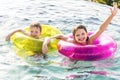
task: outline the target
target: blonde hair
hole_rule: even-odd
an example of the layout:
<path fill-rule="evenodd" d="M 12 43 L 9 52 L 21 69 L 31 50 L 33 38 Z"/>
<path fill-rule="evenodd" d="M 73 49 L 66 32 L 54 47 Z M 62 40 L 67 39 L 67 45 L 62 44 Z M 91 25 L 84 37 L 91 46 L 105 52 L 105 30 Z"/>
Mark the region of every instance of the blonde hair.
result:
<path fill-rule="evenodd" d="M 40 33 L 42 30 L 42 28 L 39 22 L 32 22 L 30 25 L 30 27 L 35 27 L 40 29 Z"/>

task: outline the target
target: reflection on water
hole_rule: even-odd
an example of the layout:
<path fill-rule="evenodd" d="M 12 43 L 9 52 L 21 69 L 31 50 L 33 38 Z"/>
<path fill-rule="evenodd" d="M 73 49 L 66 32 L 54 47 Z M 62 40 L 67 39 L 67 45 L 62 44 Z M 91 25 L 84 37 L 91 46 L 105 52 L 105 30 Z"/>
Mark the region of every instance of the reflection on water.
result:
<path fill-rule="evenodd" d="M 97 61 L 90 61 L 92 62 L 86 61 L 79 61 L 75 62 L 70 61 L 62 56 L 56 51 L 48 54 L 48 60 L 43 60 L 39 59 L 39 57 L 35 58 L 30 56 L 25 59 L 21 59 L 20 57 L 16 55 L 11 45 L 4 41 L 6 35 L 10 32 L 16 29 L 21 28 L 22 28 L 29 25 L 32 21 L 36 21 L 36 20 L 40 21 L 41 24 L 47 24 L 52 25 L 60 30 L 65 34 L 69 34 L 74 26 L 78 25 L 79 24 L 83 24 L 87 25 L 87 29 L 90 31 L 95 31 L 98 27 L 105 19 L 109 14 L 110 13 L 109 6 L 103 5 L 101 4 L 84 1 L 78 0 L 63 0 L 59 1 L 51 0 L 42 0 L 44 1 L 38 0 L 16 0 L 18 1 L 10 0 L 4 1 L 6 0 L 0 2 L 0 24 L 0 55 L 0 74 L 1 72 L 0 79 L 3 80 L 62 80 L 66 79 L 73 80 L 71 79 L 78 80 L 119 80 L 120 76 L 120 71 L 119 67 L 120 63 L 119 60 L 120 54 L 119 56 L 120 51 L 119 46 L 120 48 L 120 38 L 117 36 L 120 35 L 120 22 L 119 24 L 120 18 L 120 13 L 119 11 L 116 17 L 115 17 L 108 27 L 105 32 L 106 33 L 113 37 L 113 39 L 117 42 L 118 46 L 118 48 L 115 54 L 109 58 L 105 60 Z"/>

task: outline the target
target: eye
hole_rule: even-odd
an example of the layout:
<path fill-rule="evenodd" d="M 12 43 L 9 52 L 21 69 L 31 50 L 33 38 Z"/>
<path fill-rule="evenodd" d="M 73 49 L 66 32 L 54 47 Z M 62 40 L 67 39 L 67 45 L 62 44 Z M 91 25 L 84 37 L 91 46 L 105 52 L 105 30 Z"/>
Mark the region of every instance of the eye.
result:
<path fill-rule="evenodd" d="M 81 35 L 77 34 L 76 37 L 77 37 Z"/>
<path fill-rule="evenodd" d="M 85 33 L 82 33 L 82 35 L 85 35 Z"/>
<path fill-rule="evenodd" d="M 30 32 L 33 33 L 33 31 Z"/>

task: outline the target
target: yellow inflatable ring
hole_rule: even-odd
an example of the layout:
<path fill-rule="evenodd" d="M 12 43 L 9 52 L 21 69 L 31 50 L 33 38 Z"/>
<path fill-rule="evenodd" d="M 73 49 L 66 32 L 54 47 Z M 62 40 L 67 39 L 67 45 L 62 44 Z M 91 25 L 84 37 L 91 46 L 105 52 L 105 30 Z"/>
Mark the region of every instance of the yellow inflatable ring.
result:
<path fill-rule="evenodd" d="M 12 44 L 16 46 L 17 48 L 28 51 L 34 51 L 41 52 L 42 51 L 41 48 L 44 40 L 42 39 L 45 37 L 49 37 L 53 36 L 57 34 L 61 34 L 62 32 L 56 28 L 52 26 L 48 25 L 42 25 L 42 32 L 40 36 L 41 37 L 43 38 L 37 39 L 33 38 L 25 35 L 19 32 L 15 33 L 11 38 Z M 57 49 L 57 45 L 58 41 L 59 40 L 53 39 L 48 46 L 49 49 L 47 50 L 52 51 Z M 29 31 L 29 27 L 26 27 L 25 30 L 28 31 Z"/>

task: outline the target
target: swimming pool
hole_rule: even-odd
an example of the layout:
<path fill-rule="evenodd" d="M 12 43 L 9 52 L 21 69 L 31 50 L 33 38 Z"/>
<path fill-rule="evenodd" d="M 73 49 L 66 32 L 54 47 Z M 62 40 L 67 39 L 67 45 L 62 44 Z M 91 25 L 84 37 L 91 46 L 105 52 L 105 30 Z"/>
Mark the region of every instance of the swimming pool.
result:
<path fill-rule="evenodd" d="M 119 38 L 120 32 L 120 12 L 118 12 L 117 17 L 116 15 L 104 33 L 106 33 L 113 37 L 113 39 L 117 42 L 118 46 L 117 50 L 114 56 L 105 60 L 99 61 L 93 61 L 89 62 L 85 61 L 79 61 L 74 64 L 74 62 L 70 62 L 62 56 L 56 51 L 48 54 L 52 54 L 52 55 L 48 57 L 48 61 L 42 60 L 40 60 L 38 56 L 38 58 L 29 57 L 24 60 L 18 57 L 15 53 L 11 46 L 12 45 L 5 42 L 5 37 L 7 34 L 15 29 L 22 28 L 29 25 L 32 21 L 36 21 L 36 20 L 43 24 L 46 24 L 54 26 L 61 30 L 64 34 L 69 34 L 74 26 L 78 25 L 79 24 L 83 24 L 87 25 L 88 32 L 89 31 L 95 31 L 104 20 L 109 14 L 109 6 L 104 5 L 87 1 L 77 0 L 62 0 L 58 1 L 54 0 L 19 0 L 21 1 L 15 0 L 17 1 L 11 0 L 5 0 L 3 1 L 1 0 L 0 5 L 0 34 L 0 71 L 1 75 L 0 76 L 0 80 L 67 80 L 65 79 L 70 80 L 74 79 L 75 80 L 119 80 L 120 78 L 120 64 L 119 59 L 120 61 L 120 54 L 119 56 L 120 51 L 119 46 L 120 48 L 120 36 Z"/>

